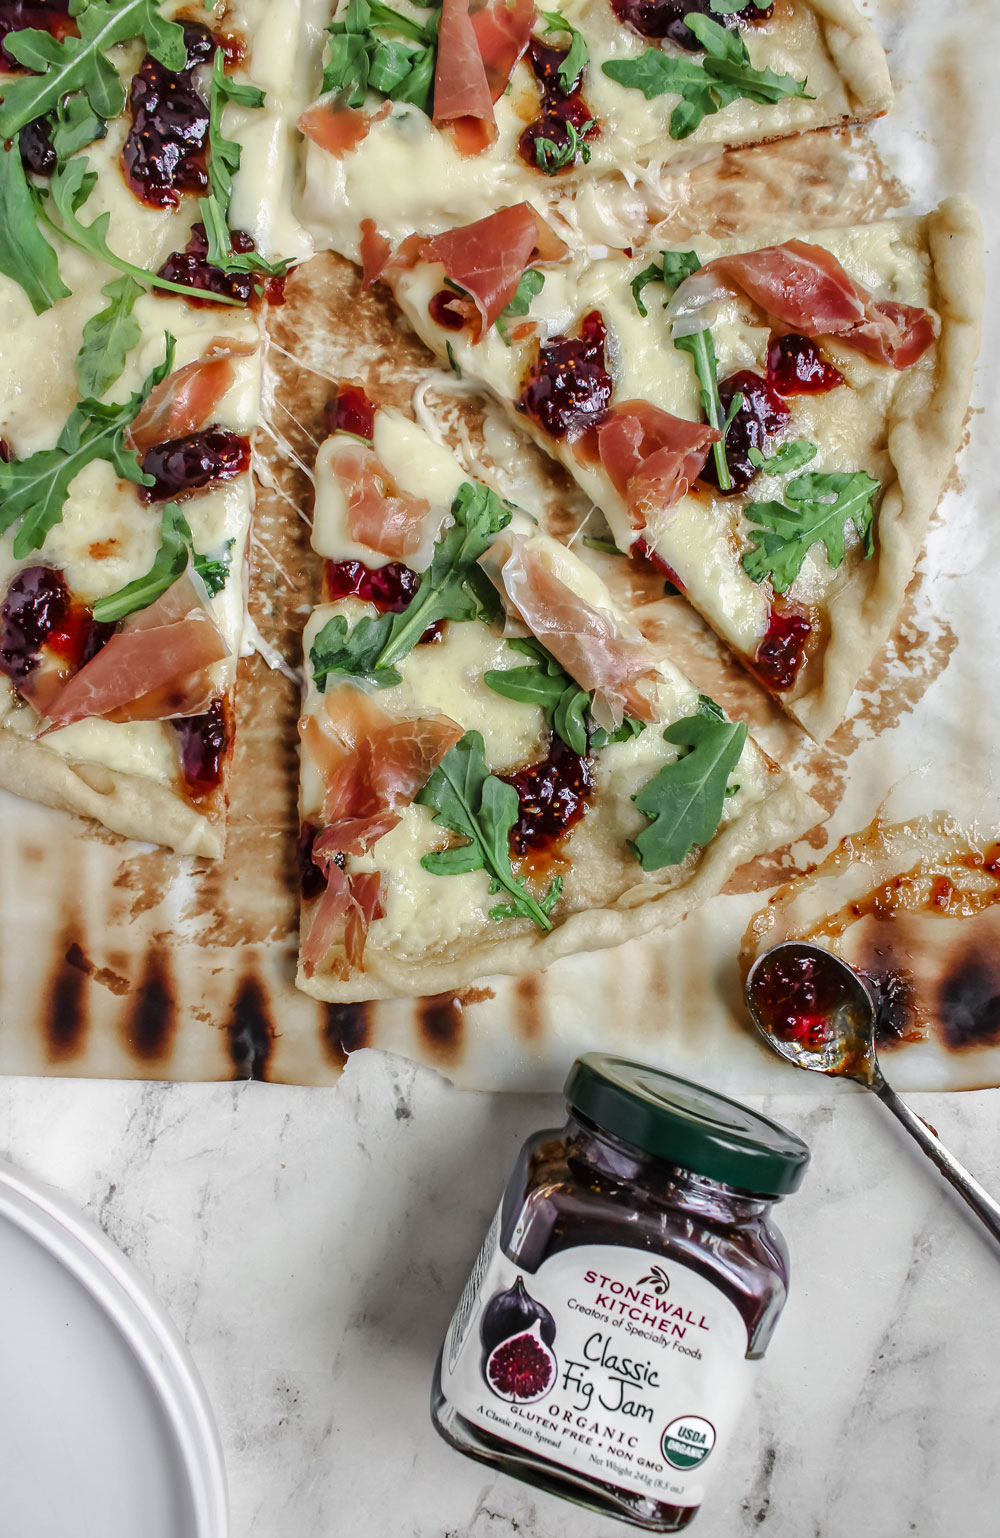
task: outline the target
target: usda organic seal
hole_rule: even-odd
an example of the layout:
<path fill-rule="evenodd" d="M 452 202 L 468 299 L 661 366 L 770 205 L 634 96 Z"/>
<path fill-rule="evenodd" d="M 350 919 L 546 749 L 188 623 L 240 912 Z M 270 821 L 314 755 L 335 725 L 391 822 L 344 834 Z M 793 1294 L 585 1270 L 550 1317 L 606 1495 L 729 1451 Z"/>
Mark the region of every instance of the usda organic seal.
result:
<path fill-rule="evenodd" d="M 661 1450 L 666 1461 L 676 1469 L 687 1470 L 703 1462 L 709 1455 L 715 1443 L 716 1435 L 713 1425 L 706 1419 L 696 1416 L 683 1416 L 674 1420 L 665 1428 L 661 1440 Z"/>

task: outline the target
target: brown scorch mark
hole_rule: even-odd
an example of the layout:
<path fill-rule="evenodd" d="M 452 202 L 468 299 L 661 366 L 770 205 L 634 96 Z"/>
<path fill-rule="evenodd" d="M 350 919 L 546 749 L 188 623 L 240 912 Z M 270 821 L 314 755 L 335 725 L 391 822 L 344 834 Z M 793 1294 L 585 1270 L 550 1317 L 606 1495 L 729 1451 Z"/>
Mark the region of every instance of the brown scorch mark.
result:
<path fill-rule="evenodd" d="M 539 974 L 528 973 L 516 978 L 514 982 L 514 1012 L 516 1025 L 520 1035 L 527 1040 L 535 1040 L 542 1032 L 542 1022 L 540 1006 L 541 982 Z"/>
<path fill-rule="evenodd" d="M 462 1001 L 456 993 L 443 993 L 415 1001 L 418 1029 L 430 1054 L 436 1059 L 445 1063 L 453 1061 L 461 1048 L 464 1024 Z"/>
<path fill-rule="evenodd" d="M 80 945 L 74 941 L 69 947 L 66 953 L 66 960 L 69 965 L 77 967 L 83 973 L 118 996 L 128 992 L 131 986 L 128 977 L 108 967 L 98 967 L 84 953 Z"/>
<path fill-rule="evenodd" d="M 78 921 L 71 920 L 57 947 L 57 963 L 49 981 L 43 1013 L 43 1031 L 49 1063 L 62 1063 L 78 1055 L 85 1045 L 89 1020 L 86 997 L 87 986 L 84 974 L 70 957 L 74 942 L 72 937 L 78 928 Z"/>
<path fill-rule="evenodd" d="M 329 1003 L 322 1005 L 321 1037 L 325 1055 L 334 1066 L 343 1068 L 350 1053 L 369 1044 L 370 1030 L 369 1003 Z"/>
<path fill-rule="evenodd" d="M 164 954 L 154 948 L 148 952 L 142 981 L 130 1005 L 129 1013 L 123 1024 L 123 1033 L 127 1044 L 139 1062 L 150 1063 L 169 1057 L 177 1021 L 177 1009 L 173 980 Z"/>
<path fill-rule="evenodd" d="M 234 1080 L 266 1080 L 275 1034 L 267 996 L 258 978 L 252 975 L 243 978 L 233 1003 L 231 1013 L 225 1027 Z"/>

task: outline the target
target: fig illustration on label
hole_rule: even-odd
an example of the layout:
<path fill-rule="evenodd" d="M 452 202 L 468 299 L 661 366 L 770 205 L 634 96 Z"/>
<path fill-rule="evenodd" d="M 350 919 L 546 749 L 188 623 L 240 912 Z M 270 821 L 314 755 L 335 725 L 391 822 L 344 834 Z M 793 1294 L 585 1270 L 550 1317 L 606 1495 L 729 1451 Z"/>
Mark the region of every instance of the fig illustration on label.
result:
<path fill-rule="evenodd" d="M 484 1350 L 483 1375 L 492 1392 L 509 1403 L 530 1403 L 543 1397 L 553 1384 L 557 1371 L 557 1362 L 552 1348 L 556 1333 L 555 1321 L 547 1309 L 528 1294 L 520 1274 L 512 1286 L 496 1293 L 483 1312 L 480 1335 Z"/>

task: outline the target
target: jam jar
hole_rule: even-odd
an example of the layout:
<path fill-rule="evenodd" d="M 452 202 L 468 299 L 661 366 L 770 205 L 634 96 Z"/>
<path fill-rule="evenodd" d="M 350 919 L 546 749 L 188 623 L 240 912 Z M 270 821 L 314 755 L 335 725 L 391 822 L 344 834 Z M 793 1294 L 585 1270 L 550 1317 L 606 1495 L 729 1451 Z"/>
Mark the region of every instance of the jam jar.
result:
<path fill-rule="evenodd" d="M 788 1294 L 786 1245 L 769 1218 L 774 1201 L 798 1188 L 810 1157 L 806 1144 L 773 1121 L 717 1093 L 661 1071 L 611 1055 L 595 1053 L 577 1059 L 565 1087 L 569 1116 L 564 1128 L 541 1131 L 526 1141 L 445 1338 L 436 1368 L 431 1409 L 436 1429 L 459 1451 L 532 1484 L 655 1533 L 677 1532 L 692 1522 L 737 1421 Z"/>

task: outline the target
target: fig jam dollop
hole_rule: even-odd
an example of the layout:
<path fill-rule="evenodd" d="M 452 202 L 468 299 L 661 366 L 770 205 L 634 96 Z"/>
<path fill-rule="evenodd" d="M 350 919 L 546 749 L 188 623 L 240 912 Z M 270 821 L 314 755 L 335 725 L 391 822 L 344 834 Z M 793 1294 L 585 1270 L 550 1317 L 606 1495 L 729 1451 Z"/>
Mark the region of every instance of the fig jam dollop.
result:
<path fill-rule="evenodd" d="M 773 691 L 784 692 L 793 687 L 806 657 L 807 644 L 812 628 L 809 618 L 796 608 L 772 609 L 768 629 L 758 648 L 752 665 L 753 670 L 765 685 Z"/>
<path fill-rule="evenodd" d="M 126 181 L 139 200 L 158 208 L 176 208 L 183 194 L 208 191 L 207 152 L 209 106 L 194 80 L 194 70 L 211 59 L 217 42 L 208 28 L 188 21 L 183 27 L 187 56 L 185 68 L 174 73 L 148 53 L 131 81 L 128 106 L 133 121 L 122 152 L 122 165 Z"/>
<path fill-rule="evenodd" d="M 553 438 L 575 438 L 602 421 L 607 414 L 614 384 L 605 363 L 606 328 L 599 311 L 594 310 L 582 319 L 579 338 L 557 336 L 542 344 L 521 394 L 519 408 Z"/>
<path fill-rule="evenodd" d="M 12 579 L 0 610 L 0 669 L 16 685 L 21 685 L 39 665 L 43 646 L 56 656 L 66 669 L 76 671 L 93 657 L 114 631 L 114 625 L 98 624 L 87 607 L 74 600 L 61 571 L 42 565 L 21 568 Z"/>
<path fill-rule="evenodd" d="M 39 118 L 27 124 L 18 134 L 18 151 L 26 170 L 37 176 L 44 177 L 50 176 L 56 168 L 58 157 L 51 141 L 49 125 L 44 118 Z"/>
<path fill-rule="evenodd" d="M 783 397 L 799 395 L 824 393 L 843 384 L 843 377 L 837 369 L 825 359 L 815 340 L 794 333 L 771 338 L 767 357 L 767 382 L 771 389 Z"/>
<path fill-rule="evenodd" d="M 140 500 L 147 503 L 183 498 L 216 483 L 234 478 L 249 469 L 251 452 L 249 439 L 228 429 L 213 428 L 206 431 L 167 441 L 147 450 L 142 460 L 143 473 L 154 477 L 154 485 L 138 487 Z"/>
<path fill-rule="evenodd" d="M 750 24 L 768 20 L 773 13 L 773 4 L 759 9 L 751 0 L 740 9 L 727 15 L 715 13 L 709 0 L 609 0 L 616 17 L 646 38 L 666 39 L 689 51 L 699 51 L 703 45 L 685 23 L 687 17 L 692 14 L 703 15 L 720 24 L 734 29 L 740 24 Z"/>
<path fill-rule="evenodd" d="M 371 443 L 374 432 L 375 405 L 362 387 L 353 385 L 342 385 L 325 407 L 326 430 L 331 434 L 337 431 L 346 431 Z"/>
<path fill-rule="evenodd" d="M 783 430 L 791 416 L 789 408 L 764 377 L 750 370 L 742 370 L 730 376 L 719 384 L 719 396 L 724 412 L 728 411 L 734 396 L 743 395 L 743 403 L 735 415 L 726 434 L 725 453 L 732 486 L 724 495 L 735 495 L 745 490 L 759 473 L 749 458 L 750 448 L 766 455 L 771 436 Z M 718 474 L 713 456 L 709 456 L 699 478 L 719 489 Z"/>
<path fill-rule="evenodd" d="M 182 770 L 189 795 L 197 799 L 209 794 L 217 788 L 221 782 L 226 751 L 228 744 L 228 730 L 225 717 L 224 702 L 221 698 L 212 702 L 207 712 L 196 716 L 178 718 L 170 723 L 178 737 Z"/>
<path fill-rule="evenodd" d="M 510 834 L 511 855 L 518 856 L 551 853 L 554 846 L 584 814 L 594 782 L 591 760 L 576 753 L 553 733 L 546 758 L 514 773 L 498 776 L 516 789 L 519 800 L 519 814 Z"/>
<path fill-rule="evenodd" d="M 349 559 L 340 561 L 327 560 L 324 564 L 325 593 L 329 601 L 355 596 L 374 605 L 381 612 L 401 612 L 408 606 L 416 591 L 420 581 L 419 574 L 401 562 L 392 561 L 381 567 L 371 568 L 359 560 Z"/>
<path fill-rule="evenodd" d="M 542 92 L 540 114 L 521 134 L 518 143 L 518 153 L 524 162 L 535 169 L 544 170 L 545 166 L 539 155 L 538 139 L 547 140 L 560 152 L 570 143 L 570 124 L 585 142 L 592 139 L 601 131 L 581 92 L 582 68 L 569 89 L 565 87 L 559 73 L 569 51 L 552 47 L 533 36 L 529 44 L 527 58 Z M 578 146 L 574 159 L 559 169 L 570 170 L 581 152 Z"/>

